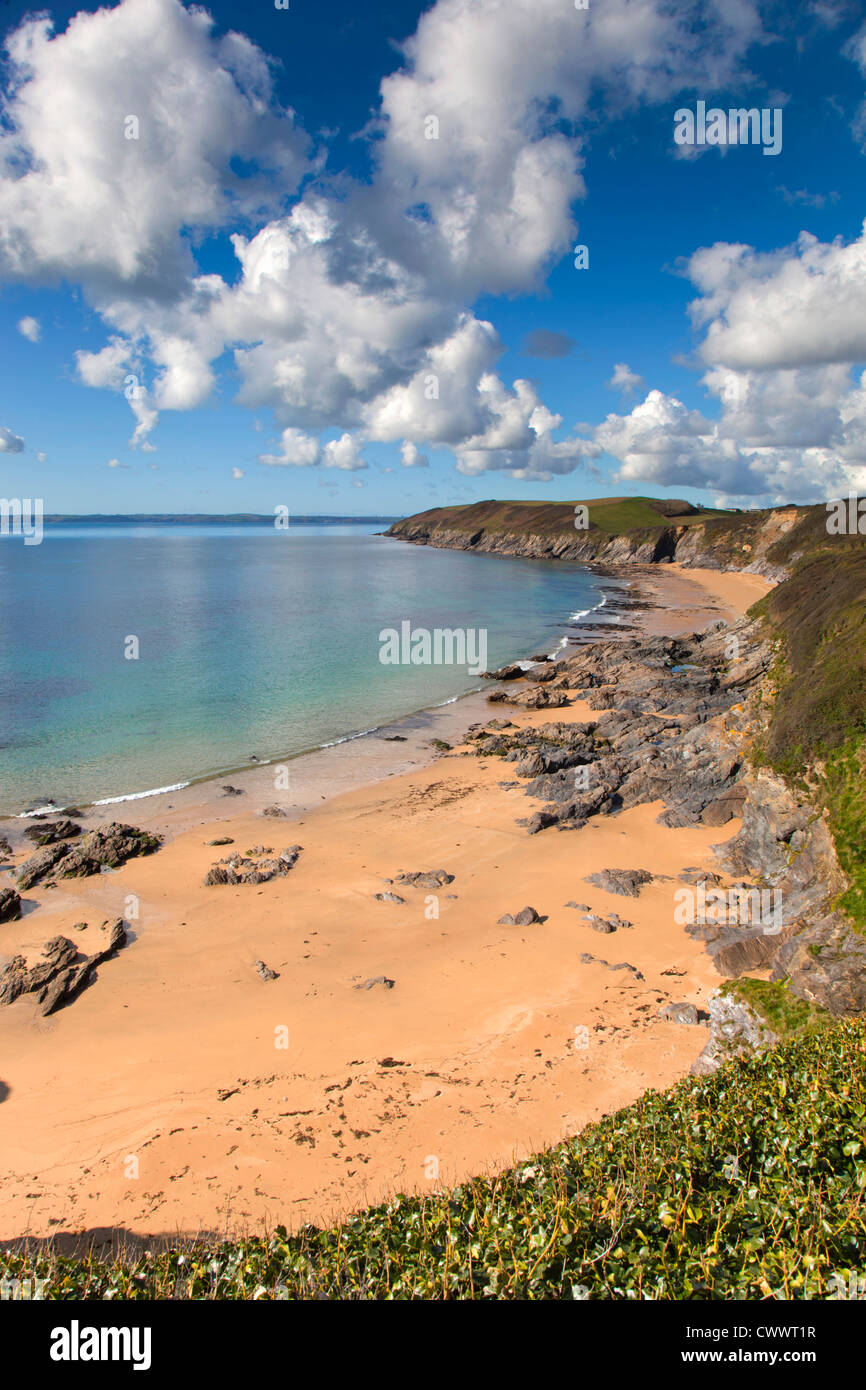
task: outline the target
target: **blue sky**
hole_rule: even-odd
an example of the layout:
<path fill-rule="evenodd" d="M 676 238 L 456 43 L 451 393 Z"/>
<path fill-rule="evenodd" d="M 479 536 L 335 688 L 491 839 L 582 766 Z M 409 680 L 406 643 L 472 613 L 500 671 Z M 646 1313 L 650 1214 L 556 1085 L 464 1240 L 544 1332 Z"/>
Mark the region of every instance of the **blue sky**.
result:
<path fill-rule="evenodd" d="M 822 499 L 866 486 L 866 245 L 862 189 L 866 140 L 866 6 L 825 0 L 795 6 L 747 0 L 596 0 L 582 13 L 566 0 L 440 0 L 425 10 L 414 4 L 206 6 L 212 25 L 174 0 L 126 0 L 114 7 L 0 5 L 7 46 L 0 175 L 0 494 L 43 497 L 46 511 L 267 511 L 283 503 L 295 513 L 398 514 L 490 496 L 572 498 L 643 492 L 746 505 Z M 674 143 L 675 111 L 711 106 L 782 110 L 784 143 L 775 157 L 752 144 L 683 149 Z M 589 268 L 575 269 L 574 245 L 588 247 Z"/>

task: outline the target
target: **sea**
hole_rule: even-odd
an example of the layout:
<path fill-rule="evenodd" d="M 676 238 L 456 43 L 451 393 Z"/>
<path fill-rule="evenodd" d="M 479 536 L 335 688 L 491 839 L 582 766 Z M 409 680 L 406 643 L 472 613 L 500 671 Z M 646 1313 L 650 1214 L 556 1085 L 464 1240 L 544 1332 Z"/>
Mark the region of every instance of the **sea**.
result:
<path fill-rule="evenodd" d="M 485 635 L 487 667 L 562 648 L 568 628 L 604 605 L 603 580 L 581 565 L 466 553 L 413 545 L 381 535 L 387 522 L 292 522 L 285 531 L 270 524 L 46 523 L 41 545 L 25 545 L 21 537 L 0 535 L 0 817 L 46 808 L 136 799 L 266 761 L 287 758 L 362 734 L 408 714 L 448 703 L 485 684 L 467 665 L 383 663 L 383 632 L 458 630 Z"/>

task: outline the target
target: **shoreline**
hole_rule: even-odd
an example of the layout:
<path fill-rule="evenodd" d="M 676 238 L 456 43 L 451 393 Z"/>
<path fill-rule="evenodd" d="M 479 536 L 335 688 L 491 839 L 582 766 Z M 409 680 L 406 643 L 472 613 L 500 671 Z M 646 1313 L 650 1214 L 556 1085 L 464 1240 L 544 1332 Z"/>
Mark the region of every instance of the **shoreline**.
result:
<path fill-rule="evenodd" d="M 235 798 L 221 795 L 225 779 L 254 799 L 248 805 L 257 812 L 281 797 L 269 779 L 268 770 L 288 764 L 293 790 L 286 807 L 300 816 L 320 801 L 435 762 L 434 738 L 450 742 L 486 709 L 486 684 L 476 689 L 390 719 L 368 730 L 351 731 L 329 742 L 290 754 L 278 754 L 221 770 L 184 778 L 167 787 L 127 793 L 91 802 L 75 802 L 86 829 L 93 829 L 129 815 L 146 831 L 169 836 L 222 818 L 235 808 Z M 737 613 L 738 580 L 745 580 L 757 597 L 769 586 L 757 576 L 688 569 L 674 564 L 616 566 L 593 563 L 586 566 L 617 590 L 621 597 L 613 606 L 626 617 L 603 625 L 614 635 L 677 635 Z M 66 814 L 68 805 L 50 803 L 27 811 L 0 815 L 0 829 L 14 844 L 34 817 Z M 594 624 L 562 619 L 563 644 L 554 647 L 554 660 L 574 653 L 581 640 L 567 633 L 586 632 L 585 640 L 598 640 L 603 635 Z M 606 602 L 605 597 L 583 616 L 595 615 Z M 400 753 L 379 746 L 400 743 Z M 716 584 L 722 580 L 721 600 Z"/>
<path fill-rule="evenodd" d="M 703 861 L 740 823 L 668 830 L 655 822 L 662 803 L 641 804 L 568 833 L 528 836 L 518 823 L 533 807 L 505 763 L 458 743 L 441 757 L 422 747 L 432 730 L 427 723 L 399 746 L 365 738 L 370 759 L 345 758 L 345 744 L 300 757 L 291 816 L 272 820 L 258 813 L 274 797 L 272 785 L 241 797 L 197 796 L 184 805 L 136 807 L 135 824 L 166 826 L 163 848 L 114 871 L 28 890 L 22 919 L 0 926 L 0 951 L 36 959 L 47 938 L 94 939 L 100 922 L 123 914 L 131 927 L 128 943 L 71 1005 L 45 1018 L 27 995 L 0 1009 L 0 1051 L 7 1180 L 0 1194 L 0 1239 L 110 1243 L 326 1223 L 397 1191 L 426 1190 L 504 1166 L 579 1130 L 594 1118 L 685 1075 L 706 1039 L 705 1029 L 659 1020 L 658 1001 L 673 997 L 698 1002 L 719 982 L 709 955 L 671 919 L 669 879 Z M 710 576 L 696 584 L 668 567 L 651 582 L 681 607 L 634 609 L 644 623 L 689 632 L 741 611 L 770 585 L 752 576 Z M 208 847 L 205 826 L 237 845 L 301 843 L 300 857 L 288 877 L 256 885 L 203 887 L 205 871 L 226 851 Z M 491 706 L 480 692 L 443 709 L 456 731 L 500 713 L 521 728 L 596 718 L 585 698 L 555 710 Z M 615 898 L 585 882 L 589 872 L 645 864 L 659 878 L 636 899 Z M 622 912 L 632 929 L 601 940 L 566 903 L 577 896 L 597 913 Z M 399 873 L 441 869 L 454 878 L 432 894 L 397 883 Z M 639 974 L 582 964 L 580 953 L 600 948 Z M 545 920 L 530 927 L 504 926 L 498 919 L 531 903 Z M 574 1051 L 575 1028 L 588 1028 L 592 1051 L 585 1057 Z M 257 960 L 276 977 L 261 979 Z M 274 1040 L 286 1028 L 287 1050 Z"/>

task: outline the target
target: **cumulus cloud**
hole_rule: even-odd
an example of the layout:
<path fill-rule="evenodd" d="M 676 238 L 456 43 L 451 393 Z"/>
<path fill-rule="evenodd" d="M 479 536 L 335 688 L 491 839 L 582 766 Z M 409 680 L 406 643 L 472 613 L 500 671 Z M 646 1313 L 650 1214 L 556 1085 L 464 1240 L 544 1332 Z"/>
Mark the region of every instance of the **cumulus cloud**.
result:
<path fill-rule="evenodd" d="M 244 470 L 240 469 L 240 468 L 236 466 L 232 468 L 232 478 L 236 480 L 242 479 L 245 475 Z"/>
<path fill-rule="evenodd" d="M 416 444 L 410 441 L 404 441 L 401 447 L 401 459 L 403 466 L 408 468 L 417 467 L 429 467 L 429 460 L 427 456 L 420 452 Z"/>
<path fill-rule="evenodd" d="M 719 412 L 717 420 L 687 409 L 678 398 L 653 390 L 627 415 L 610 415 L 593 433 L 593 440 L 620 463 L 621 479 L 710 488 L 720 497 L 816 500 L 866 485 L 866 378 L 852 374 L 866 356 L 866 231 L 848 244 L 841 237 L 827 244 L 804 232 L 794 246 L 763 254 L 748 246 L 720 243 L 697 251 L 684 269 L 701 294 L 689 307 L 692 321 L 703 335 L 698 350 L 707 368 L 701 382 Z"/>
<path fill-rule="evenodd" d="M 612 377 L 606 384 L 610 389 L 619 390 L 625 394 L 632 394 L 644 385 L 644 380 L 639 374 L 632 371 L 626 363 L 616 363 Z"/>
<path fill-rule="evenodd" d="M 840 237 L 828 244 L 803 231 L 794 247 L 763 254 L 743 244 L 718 243 L 695 253 L 688 262 L 685 271 L 702 295 L 688 307 L 695 326 L 705 332 L 700 351 L 704 361 L 738 370 L 785 368 L 866 360 L 866 223 L 860 237 L 847 244 Z"/>
<path fill-rule="evenodd" d="M 56 36 L 47 18 L 27 19 L 8 40 L 13 74 L 0 135 L 0 271 L 10 278 L 77 282 L 104 319 L 108 341 L 97 351 L 77 354 L 79 378 L 94 388 L 123 390 L 135 417 L 133 445 L 147 449 L 159 412 L 200 406 L 215 389 L 217 360 L 233 352 L 241 405 L 272 408 L 283 434 L 279 452 L 262 455 L 264 464 L 361 470 L 361 439 L 452 447 L 464 473 L 499 468 L 519 476 L 546 478 L 578 466 L 582 452 L 573 440 L 553 438 L 563 422 L 528 396 L 525 382 L 504 383 L 494 371 L 503 348 L 493 327 L 470 310 L 479 295 L 535 291 L 576 234 L 572 206 L 583 195 L 582 145 L 606 105 L 615 111 L 668 99 L 683 87 L 719 88 L 732 79 L 761 30 L 757 0 L 707 7 L 703 0 L 609 0 L 582 13 L 560 0 L 439 0 L 422 15 L 397 69 L 381 83 L 369 180 L 340 179 L 338 197 L 316 182 L 317 158 L 290 111 L 278 107 L 266 55 L 238 33 L 216 38 L 207 11 L 171 0 L 123 0 L 113 8 L 79 14 Z M 232 232 L 237 275 L 200 274 L 194 258 L 195 235 Z M 322 445 L 316 433 L 336 430 L 341 436 Z"/>
<path fill-rule="evenodd" d="M 0 453 L 19 453 L 23 451 L 25 447 L 24 439 L 12 433 L 7 427 L 0 426 Z"/>
<path fill-rule="evenodd" d="M 39 321 L 35 318 L 31 316 L 24 316 L 19 321 L 17 325 L 19 333 L 30 341 L 36 343 L 40 340 L 41 332 L 41 327 Z"/>

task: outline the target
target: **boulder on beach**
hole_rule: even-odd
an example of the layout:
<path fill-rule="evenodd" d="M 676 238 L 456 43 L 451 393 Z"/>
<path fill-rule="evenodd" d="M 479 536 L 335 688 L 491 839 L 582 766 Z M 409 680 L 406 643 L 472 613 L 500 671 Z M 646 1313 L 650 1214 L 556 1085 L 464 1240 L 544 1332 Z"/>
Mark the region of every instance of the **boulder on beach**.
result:
<path fill-rule="evenodd" d="M 81 827 L 68 818 L 62 818 L 56 821 L 49 821 L 39 822 L 26 828 L 23 834 L 38 846 L 43 846 L 78 836 L 81 832 Z"/>
<path fill-rule="evenodd" d="M 542 919 L 535 909 L 531 906 L 527 906 L 515 914 L 506 914 L 498 920 L 498 924 L 509 925 L 527 926 L 542 921 Z"/>
<path fill-rule="evenodd" d="M 652 874 L 645 870 L 620 870 L 606 869 L 586 877 L 583 881 L 591 883 L 609 893 L 623 896 L 638 897 L 643 886 L 647 883 L 652 881 Z"/>
<path fill-rule="evenodd" d="M 421 872 L 401 872 L 396 877 L 397 882 L 409 886 L 427 888 L 432 890 L 446 886 L 454 881 L 454 876 L 441 869 L 440 870 Z"/>

